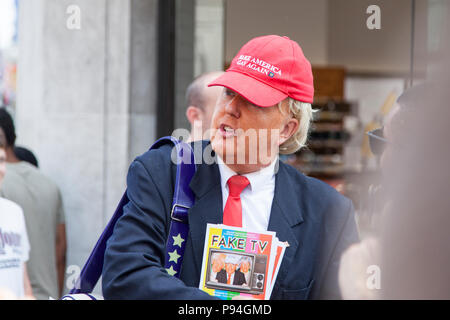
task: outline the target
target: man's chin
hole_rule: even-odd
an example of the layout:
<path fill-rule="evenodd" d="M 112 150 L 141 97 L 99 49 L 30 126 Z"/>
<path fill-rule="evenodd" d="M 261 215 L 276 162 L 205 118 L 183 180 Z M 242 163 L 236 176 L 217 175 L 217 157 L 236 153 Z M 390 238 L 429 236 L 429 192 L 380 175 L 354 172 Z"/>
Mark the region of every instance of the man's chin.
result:
<path fill-rule="evenodd" d="M 222 159 L 225 161 L 226 156 L 229 160 L 236 158 L 234 152 L 227 152 L 227 147 L 220 137 L 212 137 L 211 141 L 211 145 L 212 149 L 215 153 L 217 155 Z M 234 148 L 230 148 L 228 149 L 232 149 Z"/>

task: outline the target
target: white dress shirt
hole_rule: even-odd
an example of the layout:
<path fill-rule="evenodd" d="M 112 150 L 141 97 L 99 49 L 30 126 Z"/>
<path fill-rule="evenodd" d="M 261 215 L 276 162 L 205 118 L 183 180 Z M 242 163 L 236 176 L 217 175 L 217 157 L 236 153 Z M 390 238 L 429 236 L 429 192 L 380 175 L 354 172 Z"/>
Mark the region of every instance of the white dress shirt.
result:
<path fill-rule="evenodd" d="M 241 193 L 242 215 L 242 227 L 256 232 L 261 231 L 267 231 L 274 194 L 275 184 L 275 165 L 277 164 L 278 158 L 276 158 L 270 165 L 256 172 L 242 175 L 248 179 L 250 183 Z M 221 184 L 223 204 L 223 208 L 224 210 L 229 192 L 227 182 L 230 177 L 237 174 L 227 166 L 219 156 L 217 156 L 219 169 L 221 178 Z"/>

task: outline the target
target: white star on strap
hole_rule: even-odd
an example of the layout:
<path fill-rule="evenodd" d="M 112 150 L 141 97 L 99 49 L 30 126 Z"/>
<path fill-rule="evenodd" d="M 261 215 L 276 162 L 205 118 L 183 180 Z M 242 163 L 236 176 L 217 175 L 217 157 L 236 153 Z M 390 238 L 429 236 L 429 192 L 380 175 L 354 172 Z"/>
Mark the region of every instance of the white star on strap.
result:
<path fill-rule="evenodd" d="M 174 241 L 173 246 L 177 246 L 178 245 L 181 249 L 182 242 L 186 241 L 181 237 L 181 236 L 180 232 L 176 237 L 172 236 L 172 237 Z"/>
<path fill-rule="evenodd" d="M 174 261 L 172 262 L 178 263 L 178 259 L 182 256 L 180 255 L 179 255 L 176 249 L 174 251 L 170 252 L 168 252 L 169 256 L 170 256 L 169 261 L 169 262 Z"/>
<path fill-rule="evenodd" d="M 174 270 L 172 265 L 171 267 L 170 265 L 170 268 L 166 268 L 167 273 L 172 276 L 173 276 L 178 272 Z"/>

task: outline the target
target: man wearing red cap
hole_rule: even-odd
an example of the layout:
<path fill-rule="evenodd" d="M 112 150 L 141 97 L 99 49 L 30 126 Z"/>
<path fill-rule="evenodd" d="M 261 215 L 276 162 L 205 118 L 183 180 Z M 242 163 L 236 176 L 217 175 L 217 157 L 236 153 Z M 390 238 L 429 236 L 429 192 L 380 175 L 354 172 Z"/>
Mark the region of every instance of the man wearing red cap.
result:
<path fill-rule="evenodd" d="M 323 182 L 306 176 L 278 160 L 278 153 L 288 154 L 297 151 L 305 144 L 312 115 L 311 105 L 314 93 L 311 67 L 298 44 L 286 37 L 272 35 L 255 38 L 243 46 L 225 73 L 209 85 L 225 87 L 216 105 L 212 123 L 211 141 L 203 141 L 203 148 L 211 150 L 215 161 L 201 161 L 190 184 L 195 197 L 195 204 L 189 211 L 189 231 L 182 268 L 178 280 L 164 271 L 165 243 L 170 223 L 170 209 L 173 192 L 174 166 L 170 161 L 170 147 L 151 151 L 137 158 L 130 167 L 128 178 L 128 194 L 130 201 L 108 244 L 103 273 L 103 292 L 106 299 L 206 299 L 211 297 L 198 289 L 206 228 L 206 223 L 221 223 L 254 231 L 275 231 L 279 239 L 288 244 L 270 299 L 338 299 L 340 295 L 337 278 L 340 258 L 343 251 L 358 240 L 352 202 Z"/>

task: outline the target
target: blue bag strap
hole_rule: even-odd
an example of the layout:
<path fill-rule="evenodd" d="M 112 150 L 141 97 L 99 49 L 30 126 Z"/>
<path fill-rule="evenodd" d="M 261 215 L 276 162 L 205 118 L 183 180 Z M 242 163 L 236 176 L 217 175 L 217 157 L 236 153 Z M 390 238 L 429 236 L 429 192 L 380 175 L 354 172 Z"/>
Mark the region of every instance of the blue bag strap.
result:
<path fill-rule="evenodd" d="M 176 175 L 171 213 L 172 220 L 166 245 L 166 257 L 165 268 L 169 274 L 179 277 L 187 238 L 189 230 L 188 219 L 188 210 L 194 203 L 194 196 L 191 189 L 189 188 L 189 184 L 196 170 L 194 155 L 190 146 L 170 136 L 157 140 L 149 149 L 156 149 L 165 144 L 171 144 L 175 145 L 177 166 Z M 87 293 L 91 293 L 102 273 L 106 244 L 113 232 L 115 224 L 123 214 L 123 208 L 129 201 L 127 195 L 127 191 L 125 191 L 111 219 L 96 244 L 81 272 L 70 294 Z"/>

